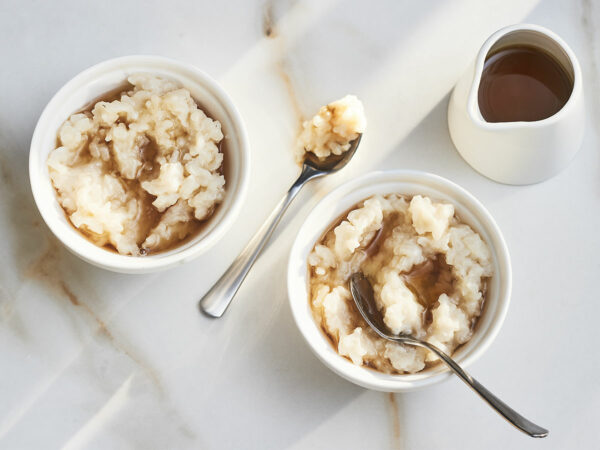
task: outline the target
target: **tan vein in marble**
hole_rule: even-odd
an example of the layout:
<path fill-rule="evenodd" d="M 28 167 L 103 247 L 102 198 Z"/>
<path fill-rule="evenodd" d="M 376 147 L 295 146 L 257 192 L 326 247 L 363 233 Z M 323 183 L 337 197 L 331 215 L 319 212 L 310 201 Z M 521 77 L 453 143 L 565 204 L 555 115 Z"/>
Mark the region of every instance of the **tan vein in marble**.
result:
<path fill-rule="evenodd" d="M 7 187 L 11 188 L 13 187 L 13 183 L 10 171 L 8 170 L 8 166 L 4 160 L 5 159 L 0 159 L 0 177 L 6 186 Z M 0 149 L 0 155 L 4 153 L 4 149 Z"/>
<path fill-rule="evenodd" d="M 265 3 L 263 10 L 263 22 L 262 26 L 265 37 L 273 40 L 276 52 L 275 63 L 276 72 L 282 81 L 289 98 L 291 106 L 297 121 L 301 124 L 303 120 L 303 115 L 299 100 L 290 75 L 285 64 L 285 44 L 284 37 L 280 32 L 279 26 L 274 16 L 273 1 L 271 0 Z"/>
<path fill-rule="evenodd" d="M 388 408 L 390 412 L 390 418 L 392 426 L 391 448 L 395 450 L 402 450 L 404 447 L 402 438 L 401 433 L 401 426 L 399 412 L 397 403 L 396 398 L 396 394 L 392 393 L 388 393 L 387 397 L 388 403 Z"/>
<path fill-rule="evenodd" d="M 95 327 L 94 332 L 105 337 L 113 347 L 125 354 L 142 369 L 153 382 L 162 394 L 163 388 L 159 378 L 153 368 L 132 352 L 127 349 L 123 342 L 116 340 L 104 321 L 84 302 L 79 299 L 60 272 L 60 257 L 62 250 L 56 240 L 48 237 L 46 250 L 25 270 L 24 276 L 43 285 L 53 298 L 57 297 L 69 300 L 70 305 L 83 311 L 92 321 Z"/>
<path fill-rule="evenodd" d="M 273 15 L 273 0 L 267 0 L 263 7 L 263 32 L 264 36 L 268 38 L 272 38 L 276 37 L 275 28 L 273 20 L 274 16 Z"/>
<path fill-rule="evenodd" d="M 94 333 L 105 338 L 108 343 L 119 352 L 124 354 L 138 366 L 155 387 L 159 396 L 159 400 L 164 404 L 164 412 L 179 422 L 178 429 L 186 436 L 195 440 L 196 436 L 176 410 L 173 409 L 169 402 L 164 388 L 155 369 L 133 352 L 129 348 L 121 339 L 116 339 L 104 320 L 79 296 L 60 273 L 61 256 L 64 251 L 53 237 L 47 237 L 47 246 L 43 253 L 27 267 L 23 274 L 24 278 L 29 279 L 42 285 L 48 293 L 50 298 L 68 300 L 68 305 L 82 312 L 94 324 Z M 49 379 L 36 388 L 29 397 L 28 401 L 21 403 L 15 414 L 11 414 L 11 420 L 0 425 L 0 436 L 10 430 L 26 413 L 62 373 L 64 369 L 58 371 Z M 114 394 L 98 413 L 109 411 Z M 64 364 L 64 368 L 68 367 L 74 358 Z M 92 424 L 93 417 L 88 423 Z M 86 424 L 83 431 L 87 431 Z M 128 380 L 134 377 L 133 373 Z M 127 381 L 122 385 L 126 385 Z"/>
<path fill-rule="evenodd" d="M 292 81 L 289 73 L 286 69 L 285 61 L 280 58 L 277 63 L 277 71 L 280 77 L 284 84 L 287 93 L 290 99 L 292 108 L 297 121 L 298 121 L 298 130 L 301 130 L 301 125 L 304 120 L 304 118 L 296 92 Z"/>

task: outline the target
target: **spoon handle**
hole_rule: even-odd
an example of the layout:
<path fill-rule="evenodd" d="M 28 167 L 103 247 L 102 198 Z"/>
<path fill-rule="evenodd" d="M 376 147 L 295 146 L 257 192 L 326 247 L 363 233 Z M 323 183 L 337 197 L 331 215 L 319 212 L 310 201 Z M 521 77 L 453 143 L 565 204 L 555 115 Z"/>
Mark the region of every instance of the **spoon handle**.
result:
<path fill-rule="evenodd" d="M 304 184 L 311 179 L 323 174 L 310 166 L 304 165 L 301 174 L 261 227 L 234 261 L 220 278 L 204 296 L 199 303 L 201 310 L 211 317 L 217 318 L 223 315 L 254 263 L 275 229 L 289 205 L 296 196 Z"/>
<path fill-rule="evenodd" d="M 530 421 L 518 413 L 498 398 L 457 364 L 452 358 L 435 346 L 425 341 L 418 341 L 399 339 L 400 342 L 406 343 L 410 343 L 424 347 L 432 351 L 470 387 L 484 400 L 494 409 L 510 423 L 523 432 L 532 437 L 542 438 L 547 436 L 549 432 L 547 429 L 541 427 Z"/>

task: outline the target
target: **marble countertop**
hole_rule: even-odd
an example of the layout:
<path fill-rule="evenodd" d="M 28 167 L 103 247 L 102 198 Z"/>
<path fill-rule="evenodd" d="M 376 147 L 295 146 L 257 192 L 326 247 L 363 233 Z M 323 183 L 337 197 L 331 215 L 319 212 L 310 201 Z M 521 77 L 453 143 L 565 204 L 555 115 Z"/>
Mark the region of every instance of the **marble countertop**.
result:
<path fill-rule="evenodd" d="M 600 116 L 600 5 L 590 0 L 563 2 L 559 0 L 340 1 L 105 1 L 101 2 L 4 0 L 0 4 L 0 96 L 0 340 L 0 449 L 297 449 L 338 448 L 449 449 L 596 448 L 597 436 L 588 430 L 600 419 L 600 390 L 596 291 L 600 274 L 600 161 L 598 127 Z M 430 171 L 459 183 L 482 201 L 498 221 L 511 252 L 514 274 L 512 302 L 503 329 L 490 349 L 471 368 L 472 373 L 517 410 L 552 430 L 546 441 L 533 440 L 513 430 L 456 378 L 419 392 L 395 395 L 364 390 L 337 377 L 315 358 L 294 326 L 287 300 L 285 276 L 288 251 L 304 217 L 321 197 L 339 183 L 366 172 L 385 168 L 408 168 Z M 114 274 L 85 264 L 62 248 L 43 223 L 31 198 L 27 172 L 29 142 L 38 116 L 56 90 L 82 69 L 108 58 L 135 53 L 164 55 L 192 63 L 217 78 L 231 95 L 246 121 L 252 146 L 251 188 L 240 218 L 224 240 L 196 261 L 163 273 L 140 276 Z M 449 92 L 487 36 L 504 25 L 524 21 L 547 26 L 563 37 L 579 56 L 584 76 L 588 125 L 584 144 L 575 160 L 559 175 L 539 185 L 517 187 L 497 184 L 476 173 L 459 157 L 448 136 L 446 114 Z M 353 162 L 337 175 L 308 186 L 295 201 L 224 318 L 212 321 L 198 313 L 197 301 L 226 268 L 297 176 L 291 148 L 300 119 L 314 112 L 317 106 L 352 92 L 364 101 L 370 127 Z"/>

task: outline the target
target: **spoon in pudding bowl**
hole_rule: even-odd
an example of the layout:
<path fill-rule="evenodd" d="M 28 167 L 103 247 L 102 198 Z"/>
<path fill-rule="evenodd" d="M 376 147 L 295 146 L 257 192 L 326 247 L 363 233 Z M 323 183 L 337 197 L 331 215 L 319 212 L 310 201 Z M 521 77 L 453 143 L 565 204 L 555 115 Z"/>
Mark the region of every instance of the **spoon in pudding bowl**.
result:
<path fill-rule="evenodd" d="M 306 152 L 303 163 L 301 174 L 288 191 L 265 222 L 226 271 L 200 301 L 199 305 L 202 311 L 211 317 L 217 318 L 223 315 L 254 263 L 280 221 L 285 211 L 303 186 L 309 181 L 335 172 L 346 166 L 356 151 L 363 135 L 358 133 L 358 137 L 350 142 L 350 147 L 340 155 L 333 154 L 321 159 L 311 152 Z"/>
<path fill-rule="evenodd" d="M 435 354 L 464 382 L 470 387 L 497 412 L 518 429 L 532 437 L 542 438 L 547 436 L 549 431 L 535 424 L 522 416 L 499 399 L 459 366 L 451 357 L 437 347 L 427 342 L 406 334 L 394 335 L 384 321 L 382 315 L 376 306 L 373 289 L 370 282 L 364 274 L 357 272 L 350 277 L 350 290 L 354 301 L 360 314 L 371 328 L 381 337 L 390 341 L 424 348 L 429 350 Z"/>

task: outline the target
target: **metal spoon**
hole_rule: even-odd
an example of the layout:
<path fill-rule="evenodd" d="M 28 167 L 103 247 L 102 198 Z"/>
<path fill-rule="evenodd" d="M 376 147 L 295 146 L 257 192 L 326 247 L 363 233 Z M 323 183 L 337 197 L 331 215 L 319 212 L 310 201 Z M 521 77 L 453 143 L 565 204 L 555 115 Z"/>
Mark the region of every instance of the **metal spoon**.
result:
<path fill-rule="evenodd" d="M 358 138 L 352 141 L 349 149 L 341 155 L 333 155 L 321 160 L 312 153 L 307 151 L 300 175 L 274 210 L 263 225 L 253 237 L 227 270 L 215 284 L 204 296 L 199 303 L 201 310 L 211 317 L 217 318 L 223 315 L 266 243 L 269 239 L 287 208 L 303 186 L 312 179 L 324 176 L 337 171 L 344 167 L 353 156 L 363 135 L 359 134 Z"/>
<path fill-rule="evenodd" d="M 459 366 L 452 358 L 435 346 L 427 342 L 408 335 L 394 335 L 386 325 L 380 312 L 376 307 L 373 290 L 369 281 L 361 272 L 352 274 L 350 281 L 350 289 L 355 303 L 360 313 L 370 327 L 381 337 L 394 342 L 426 348 L 434 353 L 463 381 L 504 418 L 518 429 L 532 437 L 542 438 L 547 436 L 549 431 L 529 421 L 500 400 Z"/>

